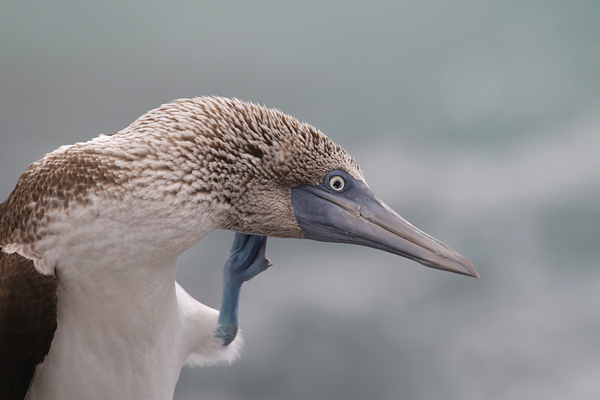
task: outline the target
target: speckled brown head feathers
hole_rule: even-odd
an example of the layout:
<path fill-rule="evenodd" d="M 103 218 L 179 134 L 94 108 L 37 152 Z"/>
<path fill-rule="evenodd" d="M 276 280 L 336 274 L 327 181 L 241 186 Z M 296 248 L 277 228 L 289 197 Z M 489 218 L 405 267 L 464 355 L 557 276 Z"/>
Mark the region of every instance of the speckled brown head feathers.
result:
<path fill-rule="evenodd" d="M 33 244 L 54 233 L 51 225 L 74 207 L 83 207 L 110 199 L 137 199 L 136 205 L 164 202 L 167 207 L 186 209 L 177 215 L 190 215 L 194 209 L 210 208 L 215 227 L 249 233 L 283 237 L 303 237 L 295 219 L 290 202 L 290 188 L 303 184 L 318 184 L 329 170 L 344 169 L 360 181 L 364 179 L 356 162 L 341 148 L 316 129 L 278 111 L 233 99 L 214 97 L 201 97 L 174 101 L 146 113 L 128 127 L 112 135 L 103 135 L 87 142 L 59 148 L 31 165 L 22 175 L 14 191 L 0 207 L 0 244 L 7 252 L 18 251 L 33 258 L 41 256 L 44 251 Z"/>
<path fill-rule="evenodd" d="M 223 227 L 233 230 L 264 235 L 302 237 L 294 217 L 290 202 L 290 188 L 303 184 L 318 184 L 328 171 L 337 168 L 346 170 L 359 179 L 363 179 L 358 165 L 346 152 L 315 128 L 278 111 L 239 101 L 220 98 L 199 98 L 190 100 L 181 100 L 158 109 L 179 117 L 181 111 L 192 107 L 197 113 L 186 117 L 200 121 L 196 126 L 200 130 L 194 137 L 194 143 L 189 151 L 200 151 L 195 157 L 204 175 L 211 178 L 204 183 L 209 184 L 208 192 L 219 197 L 217 201 L 232 205 Z"/>

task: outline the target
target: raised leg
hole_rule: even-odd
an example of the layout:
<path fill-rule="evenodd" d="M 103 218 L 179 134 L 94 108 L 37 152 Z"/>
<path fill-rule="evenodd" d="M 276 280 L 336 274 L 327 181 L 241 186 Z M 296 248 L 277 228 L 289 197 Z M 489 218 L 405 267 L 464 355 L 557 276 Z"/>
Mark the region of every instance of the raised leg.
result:
<path fill-rule="evenodd" d="M 240 233 L 236 233 L 231 251 L 224 265 L 223 282 L 223 291 L 217 330 L 216 337 L 222 339 L 225 346 L 229 344 L 235 339 L 238 329 L 238 312 L 239 296 L 242 284 L 265 270 L 272 265 L 265 256 L 267 236 L 248 235 Z"/>

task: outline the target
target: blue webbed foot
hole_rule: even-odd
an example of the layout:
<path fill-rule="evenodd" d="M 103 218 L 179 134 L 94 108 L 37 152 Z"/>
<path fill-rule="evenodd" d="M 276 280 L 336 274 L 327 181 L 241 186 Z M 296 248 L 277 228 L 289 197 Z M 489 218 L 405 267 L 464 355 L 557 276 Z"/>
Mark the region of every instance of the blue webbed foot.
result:
<path fill-rule="evenodd" d="M 244 282 L 249 280 L 265 270 L 272 265 L 269 260 L 265 258 L 267 236 L 263 236 L 249 235 L 240 233 L 236 233 L 230 253 L 225 263 L 224 268 L 225 279 L 229 279 Z"/>
<path fill-rule="evenodd" d="M 230 253 L 224 265 L 223 284 L 223 292 L 216 336 L 223 340 L 224 345 L 228 345 L 235 339 L 238 329 L 238 313 L 239 295 L 243 282 L 247 281 L 264 271 L 272 265 L 265 256 L 267 236 L 263 236 L 249 235 L 240 233 L 236 233 Z"/>

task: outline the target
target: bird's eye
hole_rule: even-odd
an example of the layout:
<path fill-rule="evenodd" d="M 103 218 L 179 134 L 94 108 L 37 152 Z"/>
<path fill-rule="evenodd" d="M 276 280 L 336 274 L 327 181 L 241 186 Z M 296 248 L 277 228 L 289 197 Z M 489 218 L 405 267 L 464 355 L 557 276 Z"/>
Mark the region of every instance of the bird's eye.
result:
<path fill-rule="evenodd" d="M 338 175 L 333 175 L 329 180 L 329 185 L 333 190 L 337 191 L 341 191 L 345 188 L 346 184 L 345 180 L 342 176 Z"/>

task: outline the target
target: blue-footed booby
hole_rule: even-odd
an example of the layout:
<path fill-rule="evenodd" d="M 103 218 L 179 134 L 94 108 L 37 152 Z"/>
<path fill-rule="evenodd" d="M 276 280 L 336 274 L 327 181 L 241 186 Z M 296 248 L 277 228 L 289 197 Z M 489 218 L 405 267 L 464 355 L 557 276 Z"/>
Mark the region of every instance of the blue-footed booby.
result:
<path fill-rule="evenodd" d="M 241 285 L 270 266 L 265 256 L 267 236 L 360 244 L 397 254 L 430 267 L 476 277 L 478 272 L 463 256 L 404 220 L 371 192 L 355 159 L 315 128 L 281 112 L 238 100 L 215 97 L 176 100 L 146 113 L 128 127 L 112 135 L 102 135 L 87 142 L 61 147 L 29 166 L 0 208 L 0 391 L 1 399 L 171 399 L 182 367 L 236 359 L 242 343 L 237 327 L 237 309 Z M 223 296 L 220 312 L 193 299 L 174 281 L 178 256 L 216 228 L 238 232 L 224 269 Z"/>

